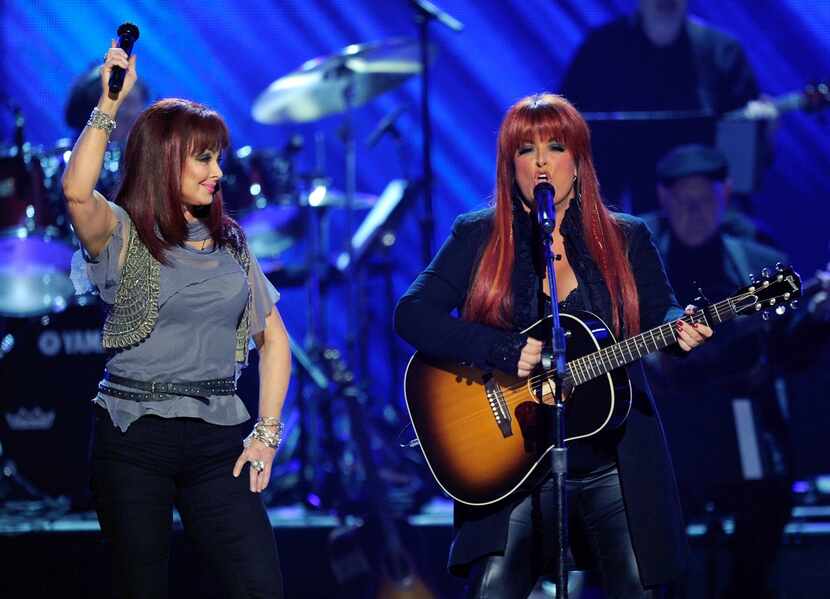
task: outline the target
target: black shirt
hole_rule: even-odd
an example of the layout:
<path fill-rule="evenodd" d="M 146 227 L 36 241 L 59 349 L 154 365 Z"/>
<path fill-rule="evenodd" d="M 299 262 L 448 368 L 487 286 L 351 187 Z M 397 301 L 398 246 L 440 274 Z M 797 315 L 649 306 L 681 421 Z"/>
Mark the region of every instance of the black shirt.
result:
<path fill-rule="evenodd" d="M 638 15 L 629 15 L 616 20 L 590 33 L 575 55 L 560 85 L 561 91 L 582 112 L 601 111 L 699 111 L 713 116 L 666 121 L 590 121 L 595 164 L 606 200 L 619 207 L 626 207 L 624 196 L 629 192 L 632 212 L 639 213 L 657 208 L 655 167 L 659 158 L 677 145 L 692 143 L 714 144 L 716 115 L 741 107 L 759 95 L 758 84 L 742 49 L 734 38 L 695 19 L 688 19 L 679 37 L 669 46 L 657 47 L 645 36 Z"/>

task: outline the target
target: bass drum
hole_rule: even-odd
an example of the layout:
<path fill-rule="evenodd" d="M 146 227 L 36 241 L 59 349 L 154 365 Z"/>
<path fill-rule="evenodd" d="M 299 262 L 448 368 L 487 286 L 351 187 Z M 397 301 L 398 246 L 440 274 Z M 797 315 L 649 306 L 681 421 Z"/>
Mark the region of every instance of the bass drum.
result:
<path fill-rule="evenodd" d="M 97 296 L 83 296 L 61 312 L 35 318 L 0 318 L 0 376 L 5 390 L 0 421 L 0 438 L 2 442 L 2 459 L 14 461 L 19 475 L 45 496 L 68 496 L 76 507 L 87 507 L 89 496 L 88 454 L 93 407 L 91 401 L 97 393 L 97 384 L 102 375 L 106 357 L 101 345 L 100 330 L 103 316 Z"/>

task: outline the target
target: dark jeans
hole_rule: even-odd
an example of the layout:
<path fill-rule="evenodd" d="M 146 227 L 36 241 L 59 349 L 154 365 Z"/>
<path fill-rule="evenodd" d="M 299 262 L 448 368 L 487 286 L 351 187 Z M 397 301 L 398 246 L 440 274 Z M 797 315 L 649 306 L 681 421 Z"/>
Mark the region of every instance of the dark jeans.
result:
<path fill-rule="evenodd" d="M 613 469 L 581 480 L 567 480 L 569 519 L 569 530 L 574 550 L 582 543 L 599 570 L 607 597 L 613 599 L 655 599 L 662 596 L 659 589 L 645 589 L 642 585 L 630 537 L 617 469 Z M 467 596 L 479 599 L 524 599 L 529 595 L 541 574 L 555 572 L 557 555 L 555 527 L 554 481 L 549 477 L 535 491 L 516 506 L 511 514 L 505 551 L 504 555 L 487 556 L 475 564 L 471 572 Z"/>
<path fill-rule="evenodd" d="M 237 479 L 232 476 L 233 466 L 241 451 L 245 425 L 219 426 L 191 418 L 140 417 L 123 433 L 114 426 L 105 410 L 96 406 L 92 467 L 92 487 L 102 532 L 112 545 L 114 593 L 119 597 L 158 599 L 168 597 L 168 568 L 173 505 L 179 510 L 185 530 L 206 557 L 224 587 L 224 596 L 236 598 L 261 597 L 282 597 L 282 579 L 274 536 L 260 495 L 249 492 L 248 465 Z"/>

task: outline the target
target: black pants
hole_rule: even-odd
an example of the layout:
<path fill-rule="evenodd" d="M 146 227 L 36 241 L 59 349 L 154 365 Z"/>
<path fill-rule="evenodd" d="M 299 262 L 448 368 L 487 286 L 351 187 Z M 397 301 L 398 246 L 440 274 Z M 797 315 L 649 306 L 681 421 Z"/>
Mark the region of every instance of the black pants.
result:
<path fill-rule="evenodd" d="M 572 540 L 580 539 L 598 567 L 607 596 L 612 599 L 652 599 L 662 596 L 659 589 L 645 589 L 642 585 L 630 537 L 620 485 L 618 471 L 614 468 L 592 477 L 567 481 L 569 517 L 569 530 Z M 537 490 L 523 500 L 511 513 L 505 555 L 487 556 L 475 564 L 471 572 L 467 596 L 479 599 L 524 599 L 529 595 L 541 574 L 555 571 L 557 555 L 555 527 L 554 483 L 552 477 L 548 477 Z"/>
<path fill-rule="evenodd" d="M 96 407 L 92 463 L 92 487 L 101 528 L 113 549 L 113 589 L 117 597 L 158 599 L 168 597 L 168 566 L 173 505 L 178 509 L 186 531 L 209 561 L 225 589 L 223 596 L 236 598 L 261 597 L 282 597 L 282 579 L 274 536 L 260 495 L 250 492 L 247 466 L 238 478 L 232 477 L 232 468 L 241 451 L 245 426 L 216 426 L 194 418 L 141 417 L 123 433 L 114 426 L 105 410 Z"/>

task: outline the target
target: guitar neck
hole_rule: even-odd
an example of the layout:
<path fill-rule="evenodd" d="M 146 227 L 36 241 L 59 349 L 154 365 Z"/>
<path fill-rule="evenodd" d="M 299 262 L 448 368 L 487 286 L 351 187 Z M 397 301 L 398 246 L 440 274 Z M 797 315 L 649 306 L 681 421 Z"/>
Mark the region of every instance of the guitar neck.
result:
<path fill-rule="evenodd" d="M 780 113 L 803 109 L 808 104 L 802 92 L 793 92 L 775 98 L 772 102 L 773 104 Z"/>
<path fill-rule="evenodd" d="M 779 114 L 797 110 L 814 111 L 826 108 L 830 102 L 830 92 L 826 83 L 822 82 L 814 85 L 810 85 L 801 90 L 781 95 L 767 100 L 773 106 Z M 727 112 L 721 117 L 725 120 L 738 120 L 747 119 L 752 120 L 767 118 L 774 116 L 763 111 L 759 112 L 755 109 L 747 106 Z"/>
<path fill-rule="evenodd" d="M 610 346 L 568 362 L 568 377 L 576 386 L 606 374 L 615 369 L 632 363 L 647 355 L 678 343 L 674 321 L 661 325 Z M 691 314 L 684 315 L 680 320 L 689 324 L 702 323 L 713 328 L 721 323 L 734 318 L 738 313 L 736 298 L 727 298 L 726 300 L 704 307 Z"/>

